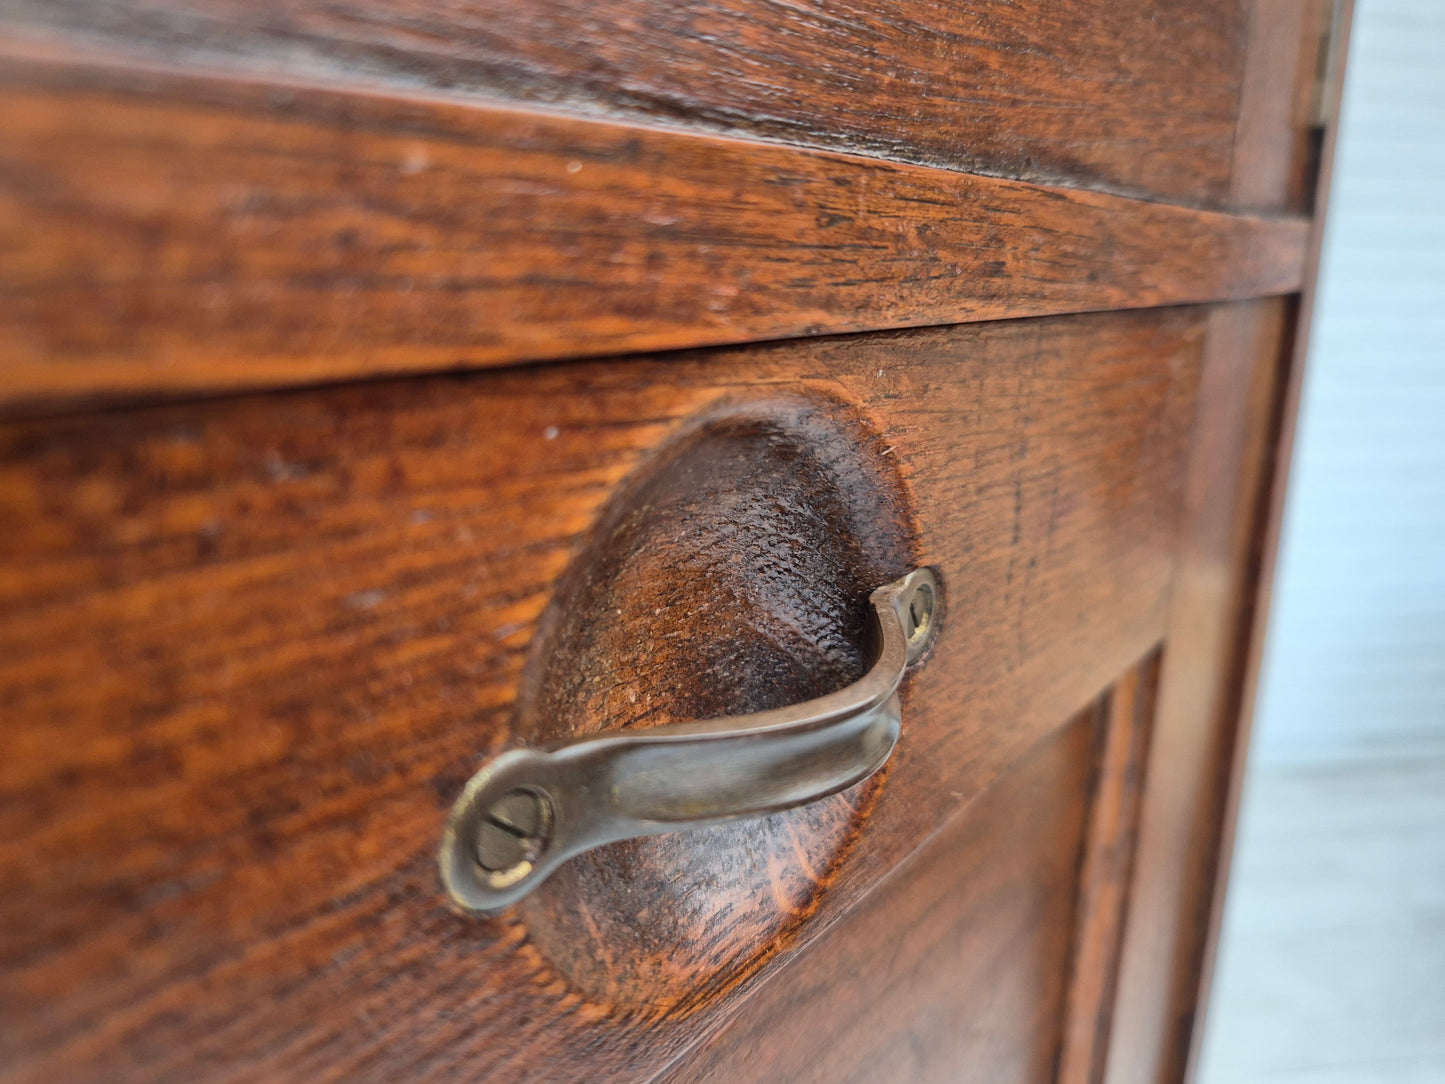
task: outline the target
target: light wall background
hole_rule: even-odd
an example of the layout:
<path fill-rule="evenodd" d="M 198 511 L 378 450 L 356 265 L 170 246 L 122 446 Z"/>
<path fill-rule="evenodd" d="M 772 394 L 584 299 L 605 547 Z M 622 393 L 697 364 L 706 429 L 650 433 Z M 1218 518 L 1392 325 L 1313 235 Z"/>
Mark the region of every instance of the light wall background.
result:
<path fill-rule="evenodd" d="M 1252 746 L 1198 1078 L 1201 1084 L 1445 1084 L 1445 0 L 1357 0 L 1320 282 Z"/>
<path fill-rule="evenodd" d="M 1360 0 L 1355 11 L 1311 350 L 1303 394 L 1252 752 L 1258 764 L 1394 755 L 1428 746 L 1445 753 L 1445 0 Z"/>

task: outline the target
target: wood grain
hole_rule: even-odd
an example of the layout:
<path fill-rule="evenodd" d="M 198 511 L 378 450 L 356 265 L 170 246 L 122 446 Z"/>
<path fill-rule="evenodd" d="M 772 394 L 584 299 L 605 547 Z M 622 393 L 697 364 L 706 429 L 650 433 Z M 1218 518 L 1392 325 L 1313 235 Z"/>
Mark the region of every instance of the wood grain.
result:
<path fill-rule="evenodd" d="M 1218 308 L 1211 314 L 1182 538 L 1140 821 L 1137 861 L 1131 890 L 1107 1080 L 1118 1084 L 1181 1079 L 1192 1042 L 1221 823 L 1230 772 L 1259 556 L 1259 539 L 1281 394 L 1279 359 L 1286 357 L 1294 313 L 1285 301 L 1270 301 Z"/>
<path fill-rule="evenodd" d="M 811 701 L 861 678 L 869 666 L 868 597 L 914 567 L 916 524 L 886 444 L 837 399 L 801 398 L 762 404 L 722 405 L 663 447 L 608 499 L 592 536 L 554 589 L 519 690 L 513 737 L 533 747 L 548 747 L 585 735 L 757 712 Z M 882 779 L 876 777 L 837 795 L 776 815 L 686 833 L 642 838 L 584 854 L 567 863 L 519 907 L 530 937 L 574 987 L 596 1000 L 660 1011 L 685 1011 L 762 963 L 813 912 L 817 898 L 858 840 Z"/>
<path fill-rule="evenodd" d="M 668 1075 L 668 1080 L 749 1082 L 806 1081 L 858 1084 L 869 1081 L 953 1084 L 960 1081 L 1031 1084 L 1052 1078 L 1058 1052 L 1084 823 L 1090 814 L 1092 750 L 1102 718 L 1091 708 L 1051 735 L 848 914 L 759 988 L 718 1036 L 701 1045 Z"/>
<path fill-rule="evenodd" d="M 190 393 L 813 334 L 1249 297 L 1298 289 L 1306 226 L 1303 220 L 1229 215 L 819 152 L 457 104 L 10 59 L 0 70 L 0 295 L 0 404 L 73 406 L 77 398 Z"/>
<path fill-rule="evenodd" d="M 1343 70 L 1354 14 L 1354 0 L 1341 0 L 1329 30 L 1333 39 L 1329 44 L 1329 81 L 1318 88 L 1320 116 L 1325 123 L 1310 202 L 1318 211 L 1312 224 L 1305 287 L 1291 316 L 1292 328 L 1278 362 L 1285 370 L 1276 377 L 1280 384 L 1278 409 L 1261 473 L 1267 502 L 1254 514 L 1255 550 L 1250 554 L 1248 573 L 1253 576 L 1248 607 L 1242 616 L 1248 627 L 1240 634 L 1245 646 L 1239 681 L 1238 704 L 1228 748 L 1226 776 L 1217 795 L 1217 835 L 1211 840 L 1209 904 L 1197 942 L 1201 945 L 1197 972 L 1186 973 L 1186 981 L 1192 979 L 1197 1008 L 1189 1047 L 1183 1056 L 1184 1073 L 1191 1078 L 1198 1067 L 1205 1015 L 1209 1009 L 1212 983 L 1252 729 L 1290 477 L 1293 448 L 1318 293 L 1317 281 L 1326 228 L 1324 209 L 1329 206 L 1343 92 Z"/>
<path fill-rule="evenodd" d="M 883 5 L 860 0 L 799 4 L 721 0 L 701 6 L 658 0 L 535 0 L 525 4 L 488 0 L 438 5 L 417 0 L 212 0 L 8 0 L 2 7 L 12 27 L 115 47 L 196 67 L 230 66 L 274 77 L 362 79 L 379 91 L 434 90 L 540 103 L 576 112 L 739 134 L 1047 183 L 1073 184 L 1190 203 L 1225 205 L 1249 9 L 1294 9 L 1296 0 L 1244 4 L 1229 0 L 1085 0 L 1064 5 L 983 0 L 963 6 L 918 0 Z"/>
<path fill-rule="evenodd" d="M 1077 889 L 1075 930 L 1056 1084 L 1089 1084 L 1102 1080 L 1109 1043 L 1122 933 L 1126 914 L 1149 738 L 1153 725 L 1159 670 L 1159 655 L 1156 651 L 1119 679 L 1098 706 L 1094 778 Z"/>
<path fill-rule="evenodd" d="M 1148 773 L 1106 1079 L 1111 1084 L 1182 1080 L 1190 1072 L 1208 980 L 1229 847 L 1232 807 L 1243 770 L 1241 735 L 1247 735 L 1249 652 L 1257 649 L 1256 600 L 1268 585 L 1262 579 L 1270 520 L 1265 505 L 1277 467 L 1276 448 L 1295 410 L 1293 394 L 1302 366 L 1300 308 L 1289 302 L 1269 302 L 1220 308 L 1212 315 L 1189 483 L 1190 488 Z M 1291 136 L 1297 109 L 1316 73 L 1314 64 L 1287 64 L 1298 80 L 1287 109 L 1282 101 L 1281 73 L 1269 70 L 1324 28 L 1321 11 L 1267 13 L 1261 8 L 1254 20 L 1244 101 L 1231 186 L 1242 201 L 1288 202 L 1303 185 L 1301 201 L 1323 208 L 1309 193 L 1328 178 L 1332 126 L 1322 154 Z M 1307 285 L 1311 287 L 1324 221 L 1313 222 Z M 1335 32 L 1348 35 L 1348 4 Z M 1327 116 L 1338 117 L 1337 85 Z"/>
<path fill-rule="evenodd" d="M 668 439 L 721 405 L 833 398 L 879 434 L 918 522 L 917 559 L 940 568 L 949 590 L 949 622 L 932 661 L 906 692 L 904 734 L 870 821 L 808 922 L 774 950 L 803 946 L 1159 641 L 1164 629 L 1205 313 L 1178 309 L 1018 321 L 368 385 L 13 423 L 0 427 L 0 744 L 0 1058 L 16 1078 L 429 1078 L 648 1075 L 720 1026 L 779 957 L 679 1015 L 582 995 L 548 959 L 518 916 L 476 922 L 448 910 L 433 863 L 446 809 L 479 760 L 510 743 L 524 657 L 553 584 L 585 541 L 610 494 Z"/>
<path fill-rule="evenodd" d="M 1252 4 L 1229 189 L 1231 206 L 1258 211 L 1312 211 L 1320 159 L 1320 105 L 1316 100 L 1328 51 L 1332 0 L 1291 0 L 1287 2 L 1263 2 Z"/>

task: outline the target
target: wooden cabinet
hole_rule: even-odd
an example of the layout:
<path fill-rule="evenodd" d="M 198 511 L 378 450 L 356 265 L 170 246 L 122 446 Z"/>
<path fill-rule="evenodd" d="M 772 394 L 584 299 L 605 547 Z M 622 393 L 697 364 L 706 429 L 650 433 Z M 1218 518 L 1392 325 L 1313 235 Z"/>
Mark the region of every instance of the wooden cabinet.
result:
<path fill-rule="evenodd" d="M 1259 596 L 1311 270 L 1320 63 L 1331 14 L 1322 2 L 850 4 L 493 3 L 15 0 L 0 43 L 0 861 L 0 1068 L 14 1079 L 1176 1080 L 1186 1073 L 1220 890 Z M 449 807 L 478 764 L 511 746 L 787 705 L 826 693 L 861 674 L 867 591 L 923 564 L 940 573 L 949 605 L 932 656 L 904 680 L 902 741 L 881 773 L 841 794 L 775 816 L 613 845 L 571 862 L 522 903 L 490 919 L 460 914 L 441 889 L 436 857 Z"/>

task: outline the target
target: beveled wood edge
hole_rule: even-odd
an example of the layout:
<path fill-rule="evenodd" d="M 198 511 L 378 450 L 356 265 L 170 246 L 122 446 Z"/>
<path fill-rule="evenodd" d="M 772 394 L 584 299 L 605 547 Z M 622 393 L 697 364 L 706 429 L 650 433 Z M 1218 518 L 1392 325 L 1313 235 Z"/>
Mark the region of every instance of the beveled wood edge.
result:
<path fill-rule="evenodd" d="M 1174 568 L 1157 705 L 1144 781 L 1111 1036 L 1104 1077 L 1107 1084 L 1179 1081 L 1194 1028 L 1195 999 L 1222 789 L 1226 775 L 1253 562 L 1257 510 L 1278 396 L 1280 351 L 1289 335 L 1293 303 L 1273 299 L 1220 307 L 1211 312 L 1186 494 L 1184 523 Z"/>
<path fill-rule="evenodd" d="M 810 920 L 807 936 L 772 961 L 771 966 L 751 975 L 732 990 L 726 1003 L 700 1022 L 695 1034 L 679 1045 L 674 1055 L 645 1078 L 645 1084 L 657 1084 L 668 1079 L 697 1051 L 732 1026 L 742 1007 L 763 989 L 786 978 L 790 967 L 807 953 L 825 951 L 829 935 L 867 899 L 908 879 L 921 855 L 941 837 L 958 830 L 1039 749 L 1085 716 L 1094 715 L 1101 730 L 1109 725 L 1110 699 L 1121 682 L 1143 679 L 1142 699 L 1152 708 L 1156 697 L 1160 662 L 1167 629 L 1160 623 L 1113 659 L 1112 676 L 1101 681 L 1054 724 L 1044 729 L 1009 764 L 975 793 L 957 804 L 932 830 L 918 837 L 907 851 L 898 855 L 888 870 L 860 890 L 834 893 L 841 898 L 830 898 Z M 1146 750 L 1153 716 L 1136 720 L 1143 732 L 1140 752 Z M 1059 1007 L 1066 1013 L 1071 1008 L 1074 973 L 1067 977 L 1064 1004 Z M 1122 920 L 1128 910 L 1128 884 L 1117 903 Z M 1079 929 L 1072 930 L 1069 958 L 1072 968 Z M 1138 795 L 1134 799 L 1136 816 L 1125 827 L 1130 834 L 1137 832 Z M 1084 850 L 1090 849 L 1089 827 L 1086 823 L 1081 841 Z M 1093 817 L 1098 793 L 1094 788 L 1090 794 L 1089 815 Z M 1117 944 L 1110 953 L 1118 966 Z M 1061 1022 L 1061 1029 L 1068 1026 L 1067 1014 Z M 1081 853 L 1081 873 L 1085 855 Z"/>
<path fill-rule="evenodd" d="M 1064 1010 L 1063 1031 L 1055 1084 L 1089 1084 L 1101 1080 L 1108 1044 L 1137 832 L 1142 782 L 1154 717 L 1163 646 L 1162 641 L 1130 668 L 1095 703 L 1097 729 L 1093 785 L 1080 867 L 1073 947 Z"/>
<path fill-rule="evenodd" d="M 1254 447 L 1232 484 L 1235 492 L 1213 513 L 1221 522 L 1200 513 L 1182 541 L 1176 571 L 1176 591 L 1193 576 L 1194 598 L 1171 603 L 1171 616 L 1161 697 L 1179 702 L 1171 683 L 1192 684 L 1207 695 L 1195 712 L 1156 719 L 1154 742 L 1193 750 L 1171 775 L 1155 757 L 1147 772 L 1132 895 L 1143 902 L 1127 918 L 1105 1081 L 1109 1084 L 1142 1081 L 1188 1081 L 1196 1071 L 1227 879 L 1229 852 L 1248 742 L 1248 720 L 1264 627 L 1283 483 L 1312 300 L 1338 109 L 1339 84 L 1335 85 L 1315 181 L 1314 218 L 1302 292 L 1280 315 L 1281 335 L 1269 350 L 1261 349 L 1262 316 L 1241 305 L 1219 313 L 1205 350 L 1251 350 L 1229 340 L 1254 335 L 1254 387 L 1238 392 L 1253 399 Z M 1215 640 L 1187 660 L 1176 649 L 1202 633 Z M 1351 0 L 1344 0 L 1337 28 L 1343 49 L 1350 22 Z M 1249 54 L 1259 64 L 1273 63 L 1274 50 L 1259 48 Z M 1227 419 L 1200 419 L 1201 430 Z M 1241 176 L 1237 190 L 1251 187 Z M 1290 183 L 1281 171 L 1274 181 Z M 1237 158 L 1236 171 L 1249 167 Z"/>
<path fill-rule="evenodd" d="M 26 118 L 0 148 L 12 211 L 0 207 L 0 240 L 12 255 L 0 269 L 0 415 L 51 413 L 98 405 L 797 337 L 1272 296 L 1298 291 L 1306 261 L 1307 218 L 1232 214 L 751 140 L 577 118 L 433 95 L 407 96 L 214 72 L 197 74 L 0 35 L 0 114 Z M 266 195 L 290 211 L 244 210 L 265 220 L 235 241 L 223 191 L 248 164 L 246 145 L 332 136 L 342 181 L 322 186 L 302 168 L 265 174 Z M 148 256 L 146 222 L 108 203 L 105 179 L 122 171 L 162 207 L 169 272 Z M 359 220 L 345 264 L 371 276 L 361 289 L 337 270 L 337 214 Z M 368 194 L 396 189 L 408 184 L 385 223 L 369 217 Z M 455 219 L 457 190 L 494 196 Z M 498 191 L 534 185 L 546 199 L 511 203 Z M 423 287 L 404 271 L 432 259 Z M 65 201 L 48 201 L 56 176 L 68 182 Z M 325 197 L 326 208 L 308 218 L 305 203 Z M 433 240 L 443 224 L 449 249 L 438 254 Z M 298 281 L 310 292 L 286 303 Z M 429 164 L 413 170 L 401 150 Z"/>
<path fill-rule="evenodd" d="M 1304 284 L 1294 321 L 1294 333 L 1283 362 L 1281 401 L 1275 421 L 1275 443 L 1265 468 L 1265 507 L 1258 512 L 1259 542 L 1242 633 L 1244 659 L 1234 707 L 1235 715 L 1213 870 L 1196 989 L 1195 1025 L 1183 1067 L 1184 1080 L 1195 1080 L 1209 1009 L 1251 739 L 1278 562 L 1303 383 L 1309 354 L 1314 310 L 1318 295 L 1318 273 L 1334 167 L 1345 72 L 1356 0 L 1340 0 L 1333 21 L 1332 66 L 1322 108 L 1327 121 L 1318 177 L 1313 195 L 1316 217 L 1310 232 Z"/>

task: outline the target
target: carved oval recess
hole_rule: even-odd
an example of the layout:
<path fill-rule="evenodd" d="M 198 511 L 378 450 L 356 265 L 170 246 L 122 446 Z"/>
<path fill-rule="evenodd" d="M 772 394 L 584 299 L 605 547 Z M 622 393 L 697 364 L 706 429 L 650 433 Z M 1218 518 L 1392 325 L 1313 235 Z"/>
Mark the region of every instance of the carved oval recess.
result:
<path fill-rule="evenodd" d="M 519 700 L 515 735 L 526 744 L 546 744 L 589 733 L 758 711 L 814 698 L 853 681 L 866 670 L 867 597 L 873 588 L 906 572 L 913 563 L 913 530 L 903 488 L 877 440 L 848 405 L 812 398 L 726 406 L 711 411 L 666 446 L 610 499 L 589 542 L 560 582 L 532 650 Z M 850 790 L 802 808 L 762 819 L 614 844 L 566 863 L 520 907 L 531 940 L 587 998 L 646 1012 L 687 1011 L 759 964 L 805 919 L 852 844 L 880 785 L 881 774 Z"/>

